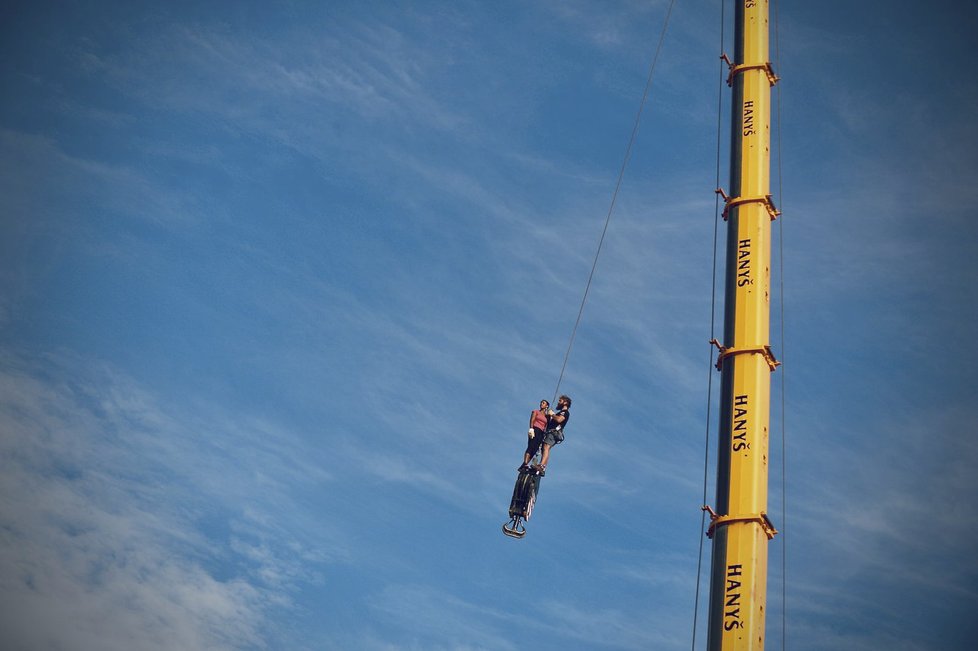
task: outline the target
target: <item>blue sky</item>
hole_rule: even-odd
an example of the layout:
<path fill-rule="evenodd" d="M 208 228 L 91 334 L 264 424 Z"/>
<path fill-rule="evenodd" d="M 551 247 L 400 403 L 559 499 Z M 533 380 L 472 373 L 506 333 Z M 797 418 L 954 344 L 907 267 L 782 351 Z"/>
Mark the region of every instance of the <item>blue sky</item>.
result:
<path fill-rule="evenodd" d="M 0 624 L 6 647 L 29 650 L 256 649 L 690 649 L 702 503 L 710 328 L 720 15 L 718 2 L 679 2 L 674 9 L 654 82 L 561 390 L 575 398 L 566 443 L 557 448 L 526 538 L 515 542 L 501 534 L 530 409 L 552 395 L 666 10 L 665 1 L 516 3 L 7 3 L 0 22 Z M 978 82 L 970 63 L 978 10 L 969 3 L 826 2 L 778 7 L 781 154 L 775 260 L 774 351 L 786 364 L 773 377 L 771 517 L 784 532 L 770 545 L 768 648 L 781 648 L 783 620 L 790 649 L 967 649 L 978 632 L 976 378 Z"/>

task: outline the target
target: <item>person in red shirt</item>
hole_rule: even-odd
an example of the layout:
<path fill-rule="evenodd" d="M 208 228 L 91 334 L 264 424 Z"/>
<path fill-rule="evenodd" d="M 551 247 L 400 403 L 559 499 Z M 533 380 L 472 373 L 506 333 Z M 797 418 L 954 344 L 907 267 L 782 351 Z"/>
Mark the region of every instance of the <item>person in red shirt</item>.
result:
<path fill-rule="evenodd" d="M 549 402 L 541 399 L 540 410 L 534 410 L 531 414 L 530 428 L 528 432 L 529 442 L 525 452 L 523 464 L 517 470 L 523 470 L 527 468 L 530 460 L 534 457 L 542 444 L 543 454 L 539 465 L 534 468 L 544 473 L 548 462 L 551 448 L 564 440 L 563 430 L 569 420 L 570 414 L 571 398 L 565 395 L 561 395 L 558 402 L 556 411 L 549 409 Z M 537 426 L 543 423 L 543 431 Z M 543 417 L 547 418 L 544 424 Z"/>
<path fill-rule="evenodd" d="M 540 403 L 539 409 L 531 411 L 528 433 L 528 444 L 524 454 L 523 464 L 517 469 L 520 470 L 527 468 L 530 460 L 536 453 L 542 443 L 546 433 L 549 419 L 549 401 L 542 399 Z"/>

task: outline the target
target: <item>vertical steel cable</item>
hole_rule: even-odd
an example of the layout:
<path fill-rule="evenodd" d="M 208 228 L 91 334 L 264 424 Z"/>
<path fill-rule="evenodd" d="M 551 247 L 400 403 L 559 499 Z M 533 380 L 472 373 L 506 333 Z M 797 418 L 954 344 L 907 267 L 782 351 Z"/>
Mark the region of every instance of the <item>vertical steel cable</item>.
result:
<path fill-rule="evenodd" d="M 704 453 L 703 489 L 702 504 L 707 504 L 710 435 L 712 411 L 712 393 L 714 369 L 714 347 L 709 345 L 708 383 Z M 716 337 L 717 250 L 720 209 L 720 194 L 715 193 L 712 272 L 710 335 L 711 342 Z M 705 531 L 706 513 L 704 508 L 701 517 L 701 523 L 698 533 L 699 543 L 691 650 L 695 651 Z M 725 77 L 724 63 L 721 59 L 719 66 L 720 73 L 718 82 L 717 105 L 716 154 L 715 187 L 720 187 L 723 88 Z M 720 2 L 720 52 L 724 53 L 725 29 L 725 2 Z"/>
<path fill-rule="evenodd" d="M 781 389 L 781 441 L 782 453 L 781 457 L 782 557 L 781 580 L 782 614 L 781 630 L 782 642 L 782 651 L 787 650 L 787 607 L 786 592 L 787 578 L 786 574 L 787 564 L 787 509 L 786 496 L 787 474 L 786 417 L 785 413 L 786 399 L 786 368 L 784 273 L 784 204 L 782 166 L 782 143 L 781 118 L 782 102 L 780 84 L 776 86 L 777 105 L 776 119 L 777 149 L 778 200 L 782 213 L 778 223 L 779 267 L 779 284 L 781 359 L 782 363 L 780 379 Z M 775 28 L 775 69 L 781 72 L 778 0 L 774 0 Z"/>
<path fill-rule="evenodd" d="M 658 42 L 649 70 L 646 83 L 617 179 L 615 187 L 584 292 L 578 313 L 574 324 L 555 389 L 553 401 L 556 402 L 561 384 L 590 289 L 598 260 L 614 209 L 625 172 L 638 131 L 641 118 L 652 84 L 655 69 L 662 47 L 675 1 L 671 0 L 667 10 L 665 18 Z"/>

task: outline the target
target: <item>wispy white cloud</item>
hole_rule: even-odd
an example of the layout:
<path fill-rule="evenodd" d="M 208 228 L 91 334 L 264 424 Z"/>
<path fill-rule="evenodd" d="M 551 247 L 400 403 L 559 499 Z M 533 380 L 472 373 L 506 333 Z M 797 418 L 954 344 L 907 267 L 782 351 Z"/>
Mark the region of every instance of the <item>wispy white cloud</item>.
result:
<path fill-rule="evenodd" d="M 898 409 L 874 425 L 887 433 L 883 441 L 824 417 L 805 420 L 818 426 L 796 424 L 789 466 L 791 472 L 788 519 L 788 607 L 790 620 L 803 629 L 815 620 L 847 622 L 852 612 L 861 612 L 860 621 L 839 628 L 839 635 L 850 640 L 845 646 L 872 648 L 902 635 L 901 648 L 933 648 L 925 638 L 908 635 L 900 615 L 889 606 L 891 595 L 900 593 L 903 608 L 912 607 L 918 620 L 939 628 L 950 613 L 970 612 L 978 602 L 978 567 L 969 548 L 978 518 L 974 504 L 966 498 L 978 489 L 971 469 L 978 460 L 978 450 L 969 436 L 962 436 L 975 416 L 970 406 L 946 405 L 946 409 L 923 408 L 918 404 L 908 411 Z M 851 440 L 844 453 L 835 445 L 821 446 L 828 429 L 842 428 Z M 959 636 L 965 629 L 961 627 L 949 632 Z"/>
<path fill-rule="evenodd" d="M 557 645 L 578 648 L 644 649 L 651 645 L 671 646 L 678 642 L 660 634 L 645 620 L 612 608 L 584 610 L 567 600 L 547 598 L 533 604 L 524 613 L 498 609 L 487 604 L 462 599 L 452 594 L 446 594 L 425 585 L 391 585 L 372 599 L 371 606 L 379 615 L 379 619 L 410 631 L 406 639 L 416 640 L 403 648 L 474 649 L 516 649 L 521 642 L 500 631 L 523 630 L 537 638 L 537 643 L 549 648 Z M 540 611 L 547 613 L 547 617 L 540 617 Z"/>
<path fill-rule="evenodd" d="M 380 614 L 380 619 L 388 621 L 403 630 L 410 631 L 406 637 L 415 641 L 410 648 L 465 649 L 517 649 L 517 643 L 500 631 L 499 623 L 503 622 L 524 619 L 524 624 L 532 621 L 532 617 L 515 615 L 509 612 L 501 612 L 425 585 L 389 585 L 371 599 L 370 608 Z"/>
<path fill-rule="evenodd" d="M 434 95 L 428 77 L 446 64 L 434 53 L 385 23 L 336 26 L 326 23 L 324 31 L 304 29 L 295 24 L 288 32 L 268 34 L 257 40 L 215 25 L 165 24 L 159 31 L 128 42 L 130 49 L 123 54 L 89 53 L 84 71 L 130 98 L 170 111 L 216 116 L 231 128 L 258 135 L 316 156 L 324 144 L 344 135 L 335 126 L 352 123 L 351 115 L 359 122 L 423 126 L 429 129 L 456 131 L 465 120 Z"/>
<path fill-rule="evenodd" d="M 593 42 L 604 47 L 620 46 L 624 43 L 631 43 L 633 39 L 626 39 L 623 35 L 633 29 L 639 17 L 644 17 L 650 14 L 662 15 L 668 5 L 668 1 L 642 2 L 628 2 L 620 3 L 611 10 L 608 5 L 590 0 L 576 0 L 572 2 L 549 2 L 545 4 L 552 13 L 567 25 L 571 25 L 584 34 Z"/>
<path fill-rule="evenodd" d="M 545 602 L 542 607 L 553 614 L 546 626 L 551 635 L 560 635 L 569 639 L 574 646 L 597 648 L 601 646 L 623 649 L 646 649 L 652 647 L 673 647 L 682 642 L 671 635 L 662 633 L 632 613 L 628 613 L 612 608 L 599 608 L 591 610 L 585 610 L 566 601 L 556 599 Z"/>
<path fill-rule="evenodd" d="M 289 602 L 292 588 L 316 579 L 317 569 L 344 557 L 336 538 L 305 516 L 275 476 L 298 472 L 316 485 L 329 478 L 285 450 L 289 433 L 242 422 L 196 416 L 177 418 L 129 380 L 106 367 L 99 371 L 75 357 L 53 357 L 42 363 L 7 353 L 0 382 L 0 461 L 3 465 L 0 516 L 4 533 L 0 549 L 2 616 L 6 640 L 24 648 L 126 649 L 247 648 L 263 646 L 269 638 L 269 612 Z"/>

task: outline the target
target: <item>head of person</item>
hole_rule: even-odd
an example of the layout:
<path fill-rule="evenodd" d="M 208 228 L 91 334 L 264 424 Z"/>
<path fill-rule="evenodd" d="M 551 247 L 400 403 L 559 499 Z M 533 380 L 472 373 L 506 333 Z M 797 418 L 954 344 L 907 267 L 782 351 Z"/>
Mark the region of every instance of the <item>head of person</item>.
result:
<path fill-rule="evenodd" d="M 561 395 L 558 400 L 558 407 L 567 408 L 571 406 L 572 401 L 570 397 L 566 395 Z"/>
<path fill-rule="evenodd" d="M 540 401 L 540 410 L 542 411 L 546 411 L 550 406 L 550 404 L 548 400 L 544 399 Z"/>

